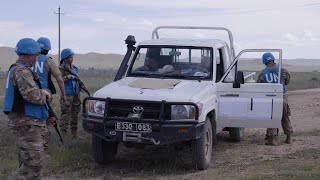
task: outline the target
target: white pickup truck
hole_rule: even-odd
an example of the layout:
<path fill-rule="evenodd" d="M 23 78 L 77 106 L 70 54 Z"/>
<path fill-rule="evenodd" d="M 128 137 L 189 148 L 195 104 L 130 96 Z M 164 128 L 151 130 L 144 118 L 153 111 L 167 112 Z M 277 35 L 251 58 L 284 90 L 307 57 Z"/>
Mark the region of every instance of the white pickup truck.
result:
<path fill-rule="evenodd" d="M 151 40 L 142 41 L 134 48 L 135 40 L 133 36 L 129 36 L 126 40 L 128 49 L 114 81 L 95 92 L 93 97 L 84 98 L 82 120 L 84 130 L 92 134 L 92 148 L 95 161 L 100 164 L 112 162 L 116 156 L 119 142 L 128 147 L 147 145 L 191 144 L 192 150 L 192 165 L 194 169 L 204 170 L 210 165 L 212 153 L 212 147 L 217 141 L 216 134 L 221 131 L 228 131 L 232 140 L 237 142 L 241 140 L 244 128 L 265 128 L 272 127 L 277 128 L 281 126 L 281 122 L 283 103 L 283 87 L 280 82 L 276 83 L 255 83 L 255 71 L 246 75 L 237 68 L 240 55 L 246 52 L 275 52 L 279 54 L 279 65 L 281 70 L 281 49 L 258 49 L 242 50 L 236 58 L 235 56 L 232 33 L 227 28 L 218 27 L 160 26 L 153 30 Z M 181 39 L 159 38 L 159 29 L 180 30 L 203 30 L 224 31 L 228 33 L 229 43 L 219 39 Z"/>

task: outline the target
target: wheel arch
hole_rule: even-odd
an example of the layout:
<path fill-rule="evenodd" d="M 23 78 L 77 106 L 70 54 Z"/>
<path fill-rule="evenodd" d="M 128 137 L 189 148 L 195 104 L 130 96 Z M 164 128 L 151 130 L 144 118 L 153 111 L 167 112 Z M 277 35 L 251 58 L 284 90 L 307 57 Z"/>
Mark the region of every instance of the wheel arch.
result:
<path fill-rule="evenodd" d="M 211 123 L 212 133 L 213 139 L 212 137 L 213 143 L 213 145 L 217 145 L 217 129 L 216 114 L 215 109 L 212 110 L 208 113 L 207 113 L 206 117 L 209 117 Z"/>

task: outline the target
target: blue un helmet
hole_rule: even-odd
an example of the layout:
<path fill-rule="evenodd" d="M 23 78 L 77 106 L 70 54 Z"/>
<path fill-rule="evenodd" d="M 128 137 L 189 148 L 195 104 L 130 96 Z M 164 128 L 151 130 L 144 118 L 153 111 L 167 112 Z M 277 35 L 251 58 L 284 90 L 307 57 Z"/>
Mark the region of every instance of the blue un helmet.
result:
<path fill-rule="evenodd" d="M 262 60 L 263 64 L 267 65 L 269 62 L 274 61 L 275 61 L 275 58 L 272 53 L 268 52 L 266 53 L 264 53 L 262 57 Z"/>
<path fill-rule="evenodd" d="M 68 58 L 69 58 L 69 57 L 74 55 L 74 52 L 69 48 L 65 48 L 67 49 L 63 49 L 61 52 L 61 59 L 64 60 Z"/>
<path fill-rule="evenodd" d="M 37 41 L 39 44 L 41 48 L 42 49 L 48 51 L 52 50 L 51 49 L 51 44 L 49 39 L 44 37 L 40 37 Z"/>
<path fill-rule="evenodd" d="M 17 55 L 38 55 L 41 51 L 41 50 L 40 46 L 38 42 L 30 38 L 23 38 L 18 42 L 16 46 L 16 50 L 15 50 Z"/>

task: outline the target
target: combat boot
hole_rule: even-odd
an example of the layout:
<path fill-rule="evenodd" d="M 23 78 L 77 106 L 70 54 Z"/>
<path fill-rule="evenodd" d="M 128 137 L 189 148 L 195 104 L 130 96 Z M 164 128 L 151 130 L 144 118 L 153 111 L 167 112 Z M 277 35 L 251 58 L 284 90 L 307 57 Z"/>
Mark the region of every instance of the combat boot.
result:
<path fill-rule="evenodd" d="M 291 134 L 287 134 L 287 139 L 286 137 L 285 143 L 290 144 L 292 143 L 292 135 Z"/>
<path fill-rule="evenodd" d="M 271 135 L 267 137 L 267 142 L 264 144 L 271 146 L 277 146 L 277 137 L 275 135 Z"/>

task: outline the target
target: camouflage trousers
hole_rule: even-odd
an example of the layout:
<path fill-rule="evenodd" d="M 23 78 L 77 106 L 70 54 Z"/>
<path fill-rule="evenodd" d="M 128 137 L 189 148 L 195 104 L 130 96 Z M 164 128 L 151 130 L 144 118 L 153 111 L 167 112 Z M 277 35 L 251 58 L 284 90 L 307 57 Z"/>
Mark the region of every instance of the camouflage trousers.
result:
<path fill-rule="evenodd" d="M 293 131 L 290 120 L 289 115 L 290 117 L 291 113 L 290 108 L 288 103 L 288 99 L 287 95 L 284 95 L 283 102 L 283 113 L 281 122 L 283 130 L 285 135 L 292 134 L 293 132 Z M 278 134 L 278 129 L 276 128 L 268 128 L 267 131 L 267 136 L 277 136 Z"/>
<path fill-rule="evenodd" d="M 34 124 L 24 123 L 18 126 L 12 126 L 11 131 L 16 135 L 17 139 L 17 145 L 19 150 L 18 154 L 19 158 L 19 169 L 7 179 L 13 179 L 17 180 L 24 179 L 22 180 L 31 179 L 41 179 L 42 175 L 43 163 L 43 141 L 41 137 L 42 131 L 43 126 Z M 17 118 L 15 119 L 9 119 L 12 121 L 17 121 L 21 120 Z"/>
<path fill-rule="evenodd" d="M 48 123 L 42 128 L 42 132 L 41 135 L 43 140 L 44 150 L 45 151 L 47 150 L 49 146 L 48 144 L 49 138 L 51 134 L 51 127 L 49 123 Z"/>
<path fill-rule="evenodd" d="M 67 95 L 67 98 L 65 103 L 63 104 L 61 104 L 61 117 L 60 128 L 62 132 L 66 133 L 69 128 L 69 123 L 70 125 L 70 129 L 72 134 L 74 133 L 76 134 L 77 133 L 78 125 L 79 113 L 81 109 L 81 105 L 80 96 L 78 95 Z"/>

